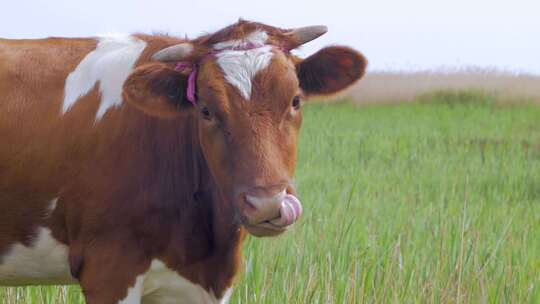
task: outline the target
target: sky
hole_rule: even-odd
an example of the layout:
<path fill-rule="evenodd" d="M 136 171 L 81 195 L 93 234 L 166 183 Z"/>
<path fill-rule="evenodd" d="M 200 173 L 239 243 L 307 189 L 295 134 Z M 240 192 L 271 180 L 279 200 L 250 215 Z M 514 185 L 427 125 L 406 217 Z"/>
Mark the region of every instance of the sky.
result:
<path fill-rule="evenodd" d="M 469 67 L 494 68 L 510 72 L 540 74 L 540 0 L 534 0 L 400 0 L 332 0 L 318 1 L 273 0 L 269 1 L 209 0 L 184 1 L 176 0 L 100 0 L 86 1 L 25 0 L 3 2 L 0 14 L 0 38 L 38 38 L 52 36 L 79 37 L 92 36 L 110 33 L 144 33 L 165 32 L 173 35 L 193 37 L 217 30 L 242 18 L 285 28 L 322 24 L 330 27 L 327 34 L 303 47 L 297 54 L 306 56 L 327 45 L 347 45 L 362 51 L 370 61 L 369 70 L 408 71 L 443 68 L 450 69 Z"/>

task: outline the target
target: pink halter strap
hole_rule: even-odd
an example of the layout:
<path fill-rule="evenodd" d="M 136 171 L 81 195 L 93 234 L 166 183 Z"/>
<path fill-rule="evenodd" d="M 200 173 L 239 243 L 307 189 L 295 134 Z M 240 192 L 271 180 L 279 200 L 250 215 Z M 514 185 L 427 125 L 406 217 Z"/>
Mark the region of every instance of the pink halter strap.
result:
<path fill-rule="evenodd" d="M 188 77 L 187 90 L 186 94 L 188 101 L 194 105 L 197 103 L 196 88 L 196 84 L 198 72 L 199 64 L 211 56 L 212 56 L 224 51 L 245 51 L 263 47 L 267 46 L 269 45 L 257 45 L 252 43 L 248 43 L 241 46 L 229 47 L 217 50 L 213 50 L 204 55 L 199 61 L 194 63 L 186 62 L 178 62 L 176 66 L 176 70 L 184 71 L 190 68 L 192 69 Z M 271 46 L 287 53 L 290 51 L 282 47 L 281 47 Z"/>
<path fill-rule="evenodd" d="M 198 64 L 193 64 L 186 62 L 179 62 L 176 66 L 176 70 L 182 71 L 191 68 L 191 71 L 188 77 L 187 90 L 186 94 L 188 101 L 190 101 L 194 106 L 196 103 L 196 82 L 198 71 Z"/>

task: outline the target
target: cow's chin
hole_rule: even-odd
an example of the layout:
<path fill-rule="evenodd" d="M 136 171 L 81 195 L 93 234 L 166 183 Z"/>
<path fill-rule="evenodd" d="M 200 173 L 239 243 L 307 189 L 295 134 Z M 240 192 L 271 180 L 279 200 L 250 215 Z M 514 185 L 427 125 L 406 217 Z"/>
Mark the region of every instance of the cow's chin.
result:
<path fill-rule="evenodd" d="M 244 224 L 244 226 L 248 232 L 252 235 L 256 237 L 272 237 L 281 234 L 286 231 L 289 226 L 286 226 L 282 227 L 274 225 L 268 222 L 264 222 L 264 223 L 253 225 Z"/>

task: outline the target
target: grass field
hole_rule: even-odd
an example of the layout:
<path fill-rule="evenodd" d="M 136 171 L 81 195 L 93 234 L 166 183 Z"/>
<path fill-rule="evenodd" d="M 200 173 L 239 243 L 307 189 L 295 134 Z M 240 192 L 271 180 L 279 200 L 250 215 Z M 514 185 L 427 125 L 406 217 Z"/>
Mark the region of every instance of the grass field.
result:
<path fill-rule="evenodd" d="M 540 303 L 540 106 L 496 106 L 490 96 L 471 94 L 440 94 L 413 104 L 356 107 L 347 103 L 306 105 L 297 176 L 298 188 L 305 207 L 304 218 L 287 235 L 274 239 L 249 239 L 244 250 L 244 270 L 238 281 L 231 303 Z M 32 288 L 0 289 L 2 303 L 82 303 L 78 288 Z"/>

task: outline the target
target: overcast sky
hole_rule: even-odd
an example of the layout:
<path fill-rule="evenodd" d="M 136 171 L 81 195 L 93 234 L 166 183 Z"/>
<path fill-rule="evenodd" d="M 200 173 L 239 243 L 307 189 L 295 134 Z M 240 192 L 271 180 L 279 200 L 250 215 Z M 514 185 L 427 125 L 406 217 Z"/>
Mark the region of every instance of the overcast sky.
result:
<path fill-rule="evenodd" d="M 282 27 L 291 27 L 322 24 L 329 26 L 329 33 L 304 47 L 300 54 L 307 55 L 326 45 L 333 44 L 343 44 L 352 46 L 362 51 L 370 59 L 370 70 L 414 70 L 447 67 L 479 66 L 540 74 L 540 0 L 444 0 L 373 0 L 369 1 L 349 0 L 301 1 L 291 0 L 249 1 L 227 0 L 221 1 L 199 0 L 188 1 L 174 0 L 95 0 L 89 1 L 21 0 L 17 1 L 4 1 L 0 13 L 0 38 L 28 38 L 52 36 L 92 36 L 105 33 L 160 32 L 192 37 L 216 30 L 235 21 L 240 17 Z"/>

